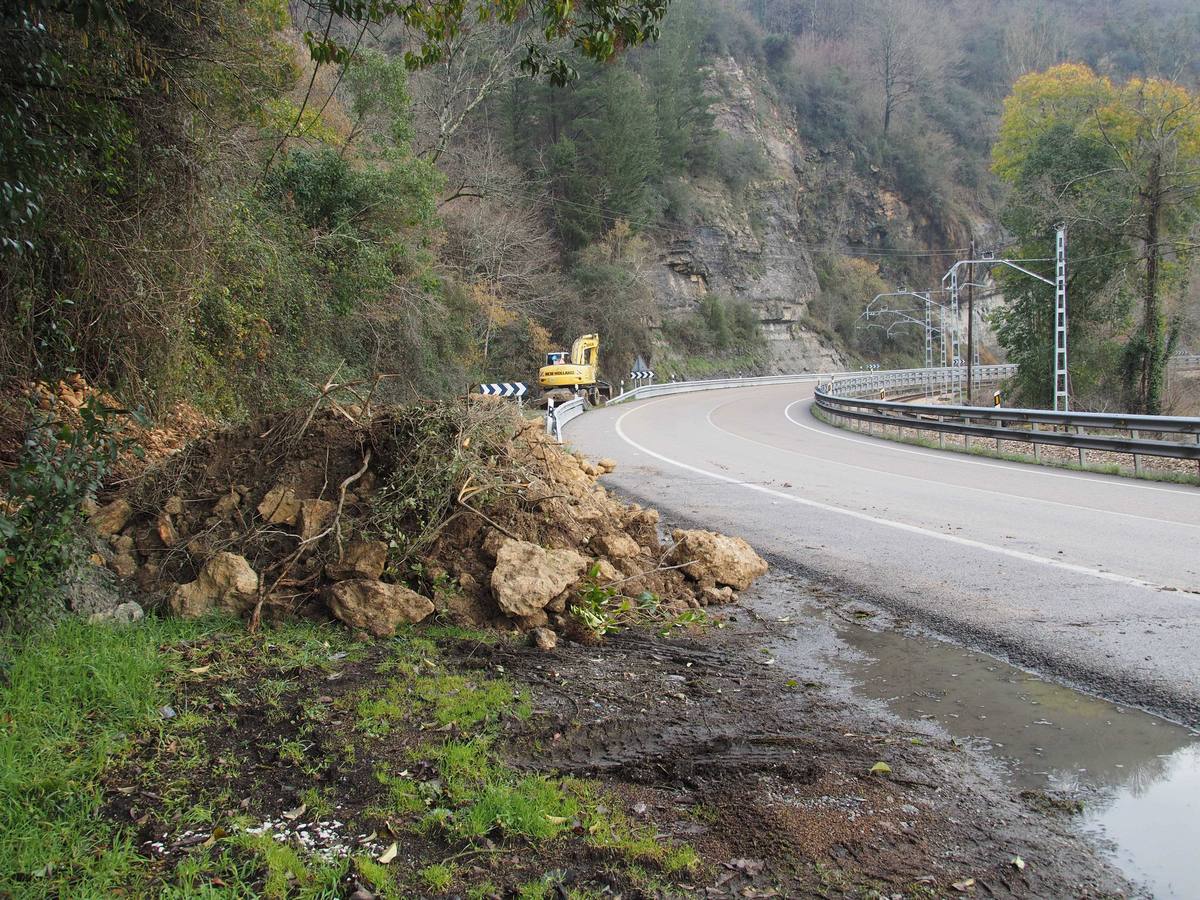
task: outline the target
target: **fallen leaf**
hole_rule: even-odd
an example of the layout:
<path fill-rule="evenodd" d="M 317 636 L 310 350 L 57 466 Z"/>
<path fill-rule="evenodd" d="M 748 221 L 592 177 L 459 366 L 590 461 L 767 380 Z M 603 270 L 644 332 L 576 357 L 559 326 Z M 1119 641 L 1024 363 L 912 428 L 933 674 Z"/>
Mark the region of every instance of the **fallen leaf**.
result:
<path fill-rule="evenodd" d="M 393 842 L 387 850 L 377 858 L 378 862 L 385 865 L 390 864 L 396 857 L 398 853 L 398 842 Z"/>
<path fill-rule="evenodd" d="M 190 673 L 200 675 L 207 673 L 211 668 L 211 664 L 188 669 Z"/>
<path fill-rule="evenodd" d="M 550 823 L 556 825 L 560 825 L 565 823 L 568 821 L 568 817 L 554 816 L 548 814 L 544 814 L 544 818 Z"/>
<path fill-rule="evenodd" d="M 971 878 L 968 878 L 952 884 L 952 888 L 962 893 L 973 891 L 975 884 L 975 879 Z"/>
<path fill-rule="evenodd" d="M 284 812 L 283 817 L 289 820 L 294 820 L 303 815 L 307 808 L 306 804 L 302 804 L 298 807 Z"/>
<path fill-rule="evenodd" d="M 892 769 L 888 763 L 881 761 L 876 763 L 870 768 L 870 773 L 873 774 L 883 775 L 892 773 Z"/>
<path fill-rule="evenodd" d="M 1018 871 L 1022 871 L 1025 869 L 1026 865 L 1025 861 L 1019 856 L 1014 856 L 1010 862 Z"/>

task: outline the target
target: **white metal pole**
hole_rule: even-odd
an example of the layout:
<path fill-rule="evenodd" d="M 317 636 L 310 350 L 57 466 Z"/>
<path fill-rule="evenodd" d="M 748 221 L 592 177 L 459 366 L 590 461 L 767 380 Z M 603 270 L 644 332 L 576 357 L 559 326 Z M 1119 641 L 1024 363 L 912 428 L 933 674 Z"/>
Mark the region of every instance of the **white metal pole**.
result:
<path fill-rule="evenodd" d="M 1062 223 L 1056 230 L 1055 322 L 1054 369 L 1054 411 L 1069 412 L 1069 394 L 1070 390 L 1068 362 L 1068 322 L 1066 280 L 1066 226 Z"/>

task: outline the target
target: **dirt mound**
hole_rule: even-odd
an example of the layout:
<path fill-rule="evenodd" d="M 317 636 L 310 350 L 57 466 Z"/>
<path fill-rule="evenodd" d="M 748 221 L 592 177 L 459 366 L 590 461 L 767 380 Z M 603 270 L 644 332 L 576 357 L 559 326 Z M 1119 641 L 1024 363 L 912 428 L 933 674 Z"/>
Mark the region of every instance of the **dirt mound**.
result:
<path fill-rule="evenodd" d="M 526 419 L 511 405 L 479 398 L 365 411 L 361 405 L 294 411 L 199 439 L 145 474 L 131 490 L 100 507 L 93 520 L 108 537 L 108 566 L 180 615 L 201 615 L 213 609 L 252 616 L 336 616 L 354 627 L 382 636 L 433 611 L 464 625 L 536 629 L 551 626 L 579 640 L 591 640 L 632 619 L 670 619 L 710 603 L 729 602 L 765 564 L 744 544 L 706 533 L 677 532 L 666 546 L 660 541 L 657 512 L 615 500 L 597 481 L 616 464 L 567 453 L 543 434 L 541 421 Z"/>
<path fill-rule="evenodd" d="M 123 413 L 123 406 L 114 398 L 90 385 L 77 373 L 57 382 L 8 382 L 0 391 L 0 469 L 17 465 L 26 436 L 35 419 L 48 420 L 76 428 L 81 424 L 80 410 L 89 403 L 95 403 L 97 407 Z M 138 475 L 148 466 L 164 460 L 197 436 L 213 429 L 216 423 L 187 402 L 178 402 L 151 425 L 127 415 L 119 415 L 118 436 L 129 441 L 129 450 L 122 453 L 108 474 L 114 480 L 124 480 Z"/>

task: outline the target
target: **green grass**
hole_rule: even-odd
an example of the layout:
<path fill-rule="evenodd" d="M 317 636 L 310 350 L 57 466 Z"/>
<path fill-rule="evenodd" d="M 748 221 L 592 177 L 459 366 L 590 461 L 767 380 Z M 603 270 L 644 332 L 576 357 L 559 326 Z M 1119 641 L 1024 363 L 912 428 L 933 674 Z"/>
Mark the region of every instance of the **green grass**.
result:
<path fill-rule="evenodd" d="M 652 868 L 663 878 L 694 873 L 700 861 L 691 847 L 663 845 L 650 825 L 633 821 L 619 812 L 620 803 L 591 783 L 517 770 L 501 754 L 504 721 L 530 716 L 530 697 L 506 679 L 449 671 L 432 640 L 407 632 L 396 637 L 371 686 L 345 694 L 335 705 L 310 697 L 302 687 L 369 651 L 335 628 L 298 623 L 250 635 L 241 623 L 151 619 L 134 626 L 88 625 L 70 619 L 54 629 L 0 640 L 0 897 L 108 898 L 113 896 L 313 898 L 339 896 L 351 876 L 383 898 L 472 891 L 472 879 L 455 867 L 455 858 L 487 851 L 495 841 L 531 855 L 546 842 L 579 840 L 626 870 Z M 243 808 L 228 786 L 243 760 L 215 757 L 206 733 L 232 725 L 233 709 L 257 708 L 271 720 L 294 723 L 299 731 L 272 743 L 280 767 L 300 780 L 321 774 L 329 759 L 373 764 L 380 790 L 362 816 L 444 841 L 444 858 L 426 859 L 424 869 L 405 871 L 361 857 L 332 863 L 245 828 L 262 820 L 257 802 Z M 173 839 L 188 828 L 212 834 L 166 866 L 141 854 L 133 825 L 104 811 L 105 799 L 143 790 L 154 793 L 153 815 Z M 310 817 L 327 818 L 345 798 L 309 778 L 299 797 Z M 329 742 L 329 717 L 339 710 L 354 713 L 355 725 Z M 531 897 L 557 883 L 552 874 L 518 888 Z M 168 703 L 175 713 L 167 719 L 159 710 Z"/>
<path fill-rule="evenodd" d="M 128 627 L 98 627 L 68 619 L 56 628 L 20 639 L 10 638 L 0 645 L 6 664 L 0 695 L 0 884 L 24 896 L 106 896 L 112 887 L 138 880 L 141 862 L 130 833 L 100 816 L 102 793 L 100 779 L 109 761 L 127 752 L 134 732 L 155 731 L 163 720 L 157 709 L 167 701 L 162 682 L 178 661 L 171 653 L 159 653 L 159 643 L 193 630 L 173 623 Z"/>
<path fill-rule="evenodd" d="M 251 647 L 260 647 L 276 659 L 281 673 L 307 666 L 329 667 L 329 655 L 351 642 L 342 630 L 297 624 L 253 638 L 240 623 L 149 619 L 135 626 L 91 625 L 70 618 L 52 629 L 0 639 L 0 894 L 21 897 L 110 897 L 119 892 L 137 896 L 147 891 L 150 862 L 138 852 L 133 831 L 103 814 L 103 778 L 133 751 L 135 734 L 146 747 L 171 743 L 178 770 L 170 783 L 163 785 L 163 804 L 177 812 L 183 827 L 212 825 L 217 817 L 212 804 L 197 797 L 186 773 L 208 764 L 198 732 L 211 725 L 209 717 L 173 698 L 174 685 L 206 676 L 190 673 L 179 647 L 215 634 L 228 634 L 210 668 L 239 666 Z M 221 850 L 219 867 L 232 887 L 265 867 L 269 897 L 293 863 L 265 844 L 250 841 Z M 185 864 L 166 896 L 212 896 L 211 884 L 188 886 L 193 873 Z M 281 679 L 260 686 L 260 700 L 277 704 L 284 687 Z M 158 709 L 172 703 L 176 716 L 167 720 Z M 244 858 L 236 861 L 228 850 L 241 850 Z M 280 748 L 298 757 L 300 747 Z M 332 876 L 322 870 L 319 881 Z"/>

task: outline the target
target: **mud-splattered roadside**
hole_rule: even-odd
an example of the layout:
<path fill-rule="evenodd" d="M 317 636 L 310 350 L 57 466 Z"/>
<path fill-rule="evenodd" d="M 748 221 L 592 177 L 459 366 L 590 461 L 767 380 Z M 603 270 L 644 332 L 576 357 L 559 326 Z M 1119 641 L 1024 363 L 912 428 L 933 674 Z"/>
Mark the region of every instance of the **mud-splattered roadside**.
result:
<path fill-rule="evenodd" d="M 595 777 L 615 787 L 633 811 L 657 823 L 660 833 L 686 839 L 714 869 L 715 876 L 691 887 L 700 896 L 1116 896 L 1127 896 L 1131 889 L 1071 828 L 1069 812 L 1041 793 L 1018 794 L 979 756 L 927 723 L 900 721 L 881 706 L 857 703 L 824 661 L 838 646 L 832 630 L 802 616 L 779 616 L 780 609 L 800 606 L 808 586 L 783 574 L 766 579 L 715 627 L 691 638 L 634 630 L 610 637 L 602 649 L 563 644 L 550 655 L 504 643 L 472 657 L 476 666 L 494 668 L 531 685 L 535 712 L 528 733 L 513 739 L 513 756 L 527 767 Z M 772 648 L 786 637 L 790 651 L 783 662 Z"/>

